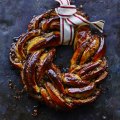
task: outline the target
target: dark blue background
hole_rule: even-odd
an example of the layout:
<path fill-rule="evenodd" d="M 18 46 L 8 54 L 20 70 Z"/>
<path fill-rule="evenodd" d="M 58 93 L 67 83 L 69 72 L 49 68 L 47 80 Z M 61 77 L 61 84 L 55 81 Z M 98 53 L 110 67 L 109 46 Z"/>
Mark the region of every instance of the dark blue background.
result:
<path fill-rule="evenodd" d="M 52 110 L 45 105 L 41 105 L 39 109 L 40 113 L 37 118 L 31 117 L 31 113 L 33 105 L 37 105 L 38 103 L 24 95 L 22 100 L 18 101 L 13 98 L 14 92 L 8 89 L 8 81 L 10 80 L 14 81 L 20 88 L 19 81 L 18 83 L 20 77 L 18 72 L 10 65 L 8 57 L 9 53 L 10 46 L 13 41 L 13 36 L 19 36 L 21 33 L 26 31 L 27 26 L 33 15 L 37 15 L 42 13 L 50 9 L 58 6 L 58 4 L 52 0 L 0 0 L 0 120 L 34 120 L 32 119 L 39 120 L 105 120 L 120 120 L 120 1 L 118 0 L 72 0 L 73 4 L 78 6 L 83 5 L 83 9 L 88 13 L 93 21 L 97 20 L 102 19 L 106 21 L 105 27 L 105 31 L 107 34 L 106 43 L 107 47 L 107 51 L 106 55 L 108 60 L 109 68 L 109 72 L 110 74 L 102 86 L 104 87 L 103 93 L 96 102 L 88 106 L 82 106 L 77 109 L 70 112 L 63 112 Z M 58 64 L 62 63 L 63 66 L 68 66 L 67 62 L 68 63 L 71 56 L 72 50 L 67 47 L 58 48 L 57 56 L 63 56 L 63 58 L 58 61 Z M 66 51 L 63 53 L 60 51 Z"/>

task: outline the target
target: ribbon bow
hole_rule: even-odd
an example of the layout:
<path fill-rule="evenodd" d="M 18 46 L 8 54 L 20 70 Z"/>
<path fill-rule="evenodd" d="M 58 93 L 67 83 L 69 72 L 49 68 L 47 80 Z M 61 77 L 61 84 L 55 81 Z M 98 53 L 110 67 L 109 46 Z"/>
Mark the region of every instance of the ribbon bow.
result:
<path fill-rule="evenodd" d="M 93 26 L 93 27 L 97 29 L 101 32 L 103 32 L 104 23 L 106 23 L 102 20 L 100 20 L 95 22 L 91 22 L 87 20 L 83 17 L 80 15 L 76 14 L 77 10 L 76 11 L 76 6 L 74 5 L 70 5 L 70 0 L 54 0 L 60 3 L 60 7 L 56 8 L 55 10 L 58 15 L 60 18 L 60 24 L 61 40 L 61 44 L 66 45 L 72 45 L 74 38 L 74 25 L 80 25 L 78 26 L 82 25 L 80 26 L 84 25 L 88 25 L 88 24 Z"/>

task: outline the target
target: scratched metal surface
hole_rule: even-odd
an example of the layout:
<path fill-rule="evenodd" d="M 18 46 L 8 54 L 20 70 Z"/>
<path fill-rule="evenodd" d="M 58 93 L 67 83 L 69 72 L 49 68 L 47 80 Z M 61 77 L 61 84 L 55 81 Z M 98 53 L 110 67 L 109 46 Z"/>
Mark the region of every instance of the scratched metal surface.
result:
<path fill-rule="evenodd" d="M 52 110 L 44 105 L 40 105 L 39 110 L 40 114 L 35 118 L 31 116 L 31 112 L 34 105 L 38 105 L 38 103 L 31 99 L 25 94 L 22 99 L 18 101 L 13 98 L 14 92 L 8 88 L 8 81 L 11 80 L 16 83 L 18 87 L 21 87 L 19 83 L 19 79 L 20 77 L 18 72 L 10 65 L 8 57 L 9 51 L 10 46 L 13 41 L 13 36 L 19 36 L 21 33 L 26 31 L 27 26 L 33 15 L 37 15 L 42 13 L 50 9 L 58 6 L 58 4 L 52 0 L 0 0 L 0 120 L 35 120 L 33 119 L 40 120 L 103 120 L 120 120 L 120 1 L 118 0 L 72 0 L 74 4 L 78 6 L 83 5 L 83 9 L 91 16 L 91 20 L 95 20 L 104 19 L 106 22 L 105 27 L 105 31 L 107 34 L 106 42 L 107 46 L 107 51 L 106 55 L 108 60 L 109 66 L 109 72 L 110 74 L 102 86 L 104 87 L 103 93 L 96 102 L 92 104 L 87 106 L 83 106 L 70 112 L 65 112 Z M 57 59 L 57 64 L 61 64 L 63 66 L 68 66 L 69 60 L 72 54 L 71 48 L 67 47 L 59 47 L 57 52 L 57 56 L 60 57 L 62 56 L 59 61 Z M 66 52 L 59 52 L 64 50 Z"/>

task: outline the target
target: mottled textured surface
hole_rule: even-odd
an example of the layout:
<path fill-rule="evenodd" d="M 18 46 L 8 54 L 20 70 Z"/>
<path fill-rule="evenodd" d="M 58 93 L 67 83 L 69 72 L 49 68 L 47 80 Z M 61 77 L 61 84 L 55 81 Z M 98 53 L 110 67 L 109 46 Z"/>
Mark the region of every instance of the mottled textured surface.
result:
<path fill-rule="evenodd" d="M 14 36 L 19 36 L 21 33 L 26 31 L 27 26 L 33 15 L 37 15 L 42 13 L 50 9 L 58 6 L 58 4 L 52 0 L 0 0 L 0 120 L 34 120 L 32 119 L 39 120 L 95 120 L 120 120 L 120 1 L 118 0 L 73 0 L 73 3 L 79 7 L 82 3 L 84 10 L 91 16 L 91 20 L 95 20 L 104 19 L 106 22 L 105 27 L 105 31 L 107 34 L 106 42 L 107 46 L 107 51 L 106 55 L 108 59 L 109 67 L 109 72 L 110 74 L 102 86 L 104 87 L 103 93 L 96 102 L 90 105 L 86 106 L 79 107 L 79 108 L 70 112 L 65 112 L 52 110 L 44 105 L 40 105 L 39 109 L 40 113 L 37 118 L 31 117 L 31 112 L 34 105 L 38 105 L 38 103 L 31 99 L 25 94 L 22 99 L 18 101 L 13 98 L 14 92 L 8 88 L 8 81 L 11 80 L 16 83 L 18 87 L 21 87 L 19 83 L 19 79 L 20 77 L 18 72 L 10 65 L 8 57 L 9 53 L 10 44 L 14 41 L 12 40 Z M 72 51 L 67 47 L 58 48 L 58 56 L 62 57 L 58 63 L 58 65 L 61 61 L 61 65 L 66 66 L 69 61 Z M 63 49 L 67 51 L 62 54 Z"/>

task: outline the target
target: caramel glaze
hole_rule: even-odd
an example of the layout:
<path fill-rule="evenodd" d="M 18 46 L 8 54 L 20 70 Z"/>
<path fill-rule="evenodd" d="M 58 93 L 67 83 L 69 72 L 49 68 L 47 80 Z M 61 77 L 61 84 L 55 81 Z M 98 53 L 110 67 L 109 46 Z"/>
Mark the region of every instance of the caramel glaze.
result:
<path fill-rule="evenodd" d="M 50 33 L 52 34 L 50 35 L 46 37 L 46 36 L 42 38 L 44 39 L 40 41 L 31 48 L 30 51 L 34 51 L 38 49 L 49 47 L 53 47 L 61 45 L 60 44 L 60 33 L 58 32 L 52 32 L 54 33 Z"/>
<path fill-rule="evenodd" d="M 105 56 L 105 44 L 104 37 L 97 34 L 93 34 L 89 25 L 81 26 L 74 26 L 75 30 L 75 36 L 73 45 L 74 49 L 74 53 L 70 61 L 70 67 L 67 73 L 62 73 L 58 67 L 53 63 L 56 50 L 55 47 L 61 45 L 60 36 L 60 20 L 58 16 L 54 10 L 50 10 L 42 15 L 35 16 L 30 22 L 28 26 L 28 31 L 20 36 L 12 45 L 10 52 L 10 60 L 12 64 L 20 70 L 22 83 L 24 87 L 26 92 L 31 96 L 37 100 L 44 102 L 49 106 L 53 108 L 66 109 L 71 109 L 77 107 L 78 105 L 82 105 L 90 103 L 96 100 L 100 93 L 100 89 L 99 86 L 102 81 L 106 78 L 108 74 L 107 67 L 107 62 Z M 77 14 L 81 15 L 88 20 L 88 16 L 84 12 L 77 10 Z"/>

